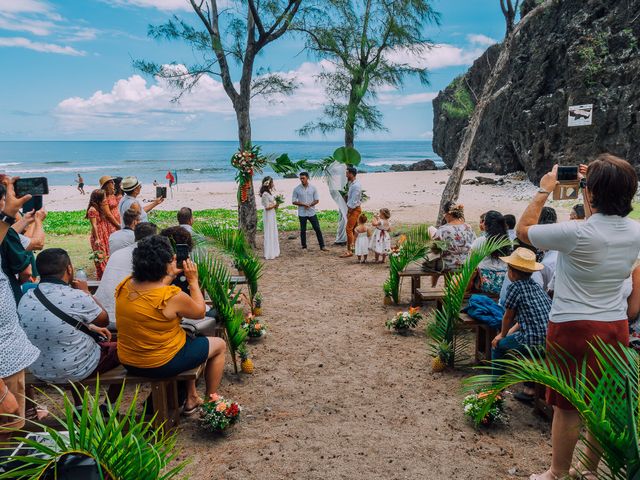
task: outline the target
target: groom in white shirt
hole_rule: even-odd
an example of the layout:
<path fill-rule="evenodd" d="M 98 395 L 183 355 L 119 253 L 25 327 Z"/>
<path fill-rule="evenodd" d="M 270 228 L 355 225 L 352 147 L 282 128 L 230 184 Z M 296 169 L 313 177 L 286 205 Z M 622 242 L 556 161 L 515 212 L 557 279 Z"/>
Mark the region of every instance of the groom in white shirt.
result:
<path fill-rule="evenodd" d="M 326 251 L 323 237 L 314 206 L 319 203 L 319 198 L 317 190 L 314 186 L 309 184 L 309 174 L 306 172 L 301 172 L 299 176 L 301 184 L 294 189 L 292 199 L 292 204 L 298 206 L 298 215 L 300 223 L 300 232 L 301 244 L 303 249 L 307 249 L 306 234 L 307 221 L 310 222 L 316 234 L 321 251 Z"/>

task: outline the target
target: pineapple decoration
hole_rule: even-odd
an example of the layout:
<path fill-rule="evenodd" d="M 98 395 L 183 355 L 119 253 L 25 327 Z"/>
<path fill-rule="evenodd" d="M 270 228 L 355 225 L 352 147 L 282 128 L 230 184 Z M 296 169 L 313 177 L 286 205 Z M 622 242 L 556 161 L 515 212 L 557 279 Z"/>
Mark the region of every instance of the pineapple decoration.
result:
<path fill-rule="evenodd" d="M 449 362 L 451 354 L 451 348 L 449 344 L 445 343 L 441 343 L 438 347 L 436 354 L 432 360 L 431 367 L 432 365 L 432 372 L 440 372 L 444 371 Z"/>
<path fill-rule="evenodd" d="M 241 368 L 242 372 L 249 374 L 254 374 L 254 366 L 253 361 L 249 358 L 249 354 L 247 350 L 246 345 L 242 344 L 237 350 L 241 360 Z"/>

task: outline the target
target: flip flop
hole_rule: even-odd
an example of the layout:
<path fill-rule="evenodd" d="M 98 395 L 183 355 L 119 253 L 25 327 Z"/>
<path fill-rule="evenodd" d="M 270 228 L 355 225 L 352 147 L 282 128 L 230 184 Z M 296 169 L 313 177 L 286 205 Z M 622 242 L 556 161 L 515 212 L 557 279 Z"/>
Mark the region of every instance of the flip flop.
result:
<path fill-rule="evenodd" d="M 353 254 L 350 254 L 344 253 L 340 255 L 339 258 L 349 258 L 353 256 Z"/>

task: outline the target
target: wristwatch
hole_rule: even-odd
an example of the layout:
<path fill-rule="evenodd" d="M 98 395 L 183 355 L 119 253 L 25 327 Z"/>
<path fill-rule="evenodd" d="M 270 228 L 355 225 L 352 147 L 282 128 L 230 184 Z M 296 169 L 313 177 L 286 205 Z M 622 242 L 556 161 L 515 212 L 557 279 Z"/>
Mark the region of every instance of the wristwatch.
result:
<path fill-rule="evenodd" d="M 0 221 L 9 224 L 7 225 L 12 225 L 16 222 L 16 218 L 9 215 L 4 212 L 1 212 L 0 210 Z"/>
<path fill-rule="evenodd" d="M 549 194 L 552 192 L 547 191 L 542 188 L 539 188 L 537 191 L 537 193 Z"/>

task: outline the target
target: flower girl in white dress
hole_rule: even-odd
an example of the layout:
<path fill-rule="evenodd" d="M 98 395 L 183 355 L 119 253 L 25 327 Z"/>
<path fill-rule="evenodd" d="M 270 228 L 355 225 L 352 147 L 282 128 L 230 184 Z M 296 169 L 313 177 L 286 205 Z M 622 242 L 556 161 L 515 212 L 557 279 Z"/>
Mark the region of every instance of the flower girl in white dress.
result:
<path fill-rule="evenodd" d="M 268 260 L 277 258 L 280 254 L 277 223 L 276 216 L 276 212 L 278 208 L 278 204 L 272 193 L 274 189 L 273 179 L 269 176 L 263 179 L 260 191 L 260 195 L 262 198 L 262 205 L 264 209 L 263 223 L 264 239 L 264 258 Z"/>
<path fill-rule="evenodd" d="M 355 249 L 355 255 L 357 256 L 359 263 L 366 263 L 369 250 L 369 239 L 370 233 L 367 224 L 368 219 L 365 214 L 361 214 L 358 219 L 358 224 L 354 230 L 356 234 Z"/>
<path fill-rule="evenodd" d="M 370 248 L 375 253 L 375 261 L 378 263 L 384 263 L 391 250 L 391 242 L 390 235 L 391 225 L 389 220 L 391 215 L 389 209 L 383 207 L 374 217 L 372 224 L 375 228 L 371 241 Z"/>

